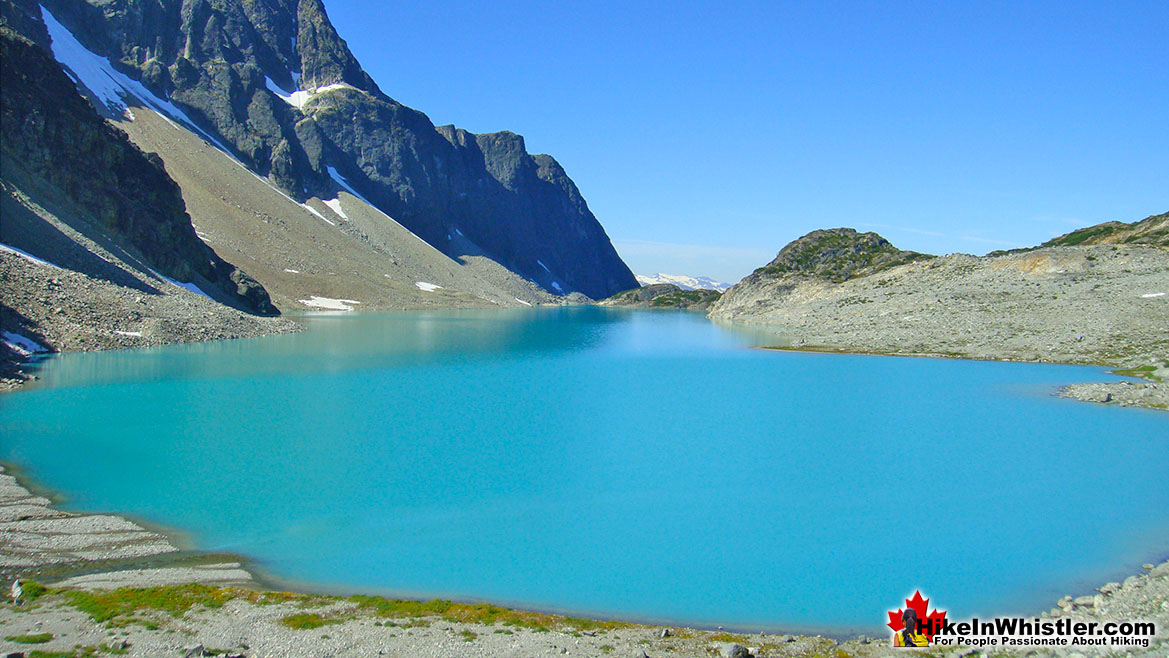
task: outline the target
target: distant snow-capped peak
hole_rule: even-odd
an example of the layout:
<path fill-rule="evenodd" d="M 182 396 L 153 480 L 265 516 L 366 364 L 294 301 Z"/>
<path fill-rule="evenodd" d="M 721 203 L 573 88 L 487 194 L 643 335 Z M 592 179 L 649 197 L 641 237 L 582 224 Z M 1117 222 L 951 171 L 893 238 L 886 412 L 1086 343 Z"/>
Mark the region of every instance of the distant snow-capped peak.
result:
<path fill-rule="evenodd" d="M 711 289 L 724 292 L 734 284 L 718 282 L 708 277 L 695 277 L 683 275 L 674 275 L 658 273 L 653 275 L 646 275 L 636 274 L 636 278 L 641 285 L 664 284 L 673 284 L 685 290 L 706 289 Z"/>

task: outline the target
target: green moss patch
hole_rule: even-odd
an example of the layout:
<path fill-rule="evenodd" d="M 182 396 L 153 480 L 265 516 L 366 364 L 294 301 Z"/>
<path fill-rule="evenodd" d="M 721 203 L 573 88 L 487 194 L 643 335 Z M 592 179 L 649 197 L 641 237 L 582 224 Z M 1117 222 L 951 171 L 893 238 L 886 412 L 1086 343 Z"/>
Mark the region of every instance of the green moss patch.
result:
<path fill-rule="evenodd" d="M 325 617 L 316 613 L 299 613 L 287 616 L 281 619 L 280 623 L 286 627 L 298 630 L 306 630 L 319 628 L 328 625 L 334 625 L 342 623 L 340 619 Z"/>
<path fill-rule="evenodd" d="M 22 597 L 24 600 L 31 601 L 35 600 L 44 595 L 47 590 L 45 586 L 35 581 L 22 581 L 22 588 L 23 592 Z"/>
<path fill-rule="evenodd" d="M 29 658 L 95 658 L 109 654 L 118 655 L 127 653 L 126 649 L 116 649 L 103 644 L 99 646 L 77 646 L 73 650 L 64 652 L 33 650 L 28 654 Z"/>
<path fill-rule="evenodd" d="M 1127 377 L 1135 377 L 1144 378 L 1153 381 L 1160 381 L 1160 379 L 1152 374 L 1157 368 L 1152 365 L 1147 365 L 1125 369 L 1118 369 L 1111 371 L 1117 375 Z"/>
<path fill-rule="evenodd" d="M 87 614 L 96 622 L 117 625 L 142 621 L 133 616 L 140 611 L 157 611 L 180 617 L 193 607 L 217 608 L 236 596 L 232 590 L 197 584 L 143 588 L 123 588 L 98 592 L 68 590 L 61 592 L 67 603 Z"/>
<path fill-rule="evenodd" d="M 50 633 L 41 633 L 37 634 L 30 634 L 6 636 L 5 640 L 21 644 L 39 644 L 46 643 L 53 639 L 54 636 Z"/>
<path fill-rule="evenodd" d="M 457 603 L 445 600 L 416 601 L 410 600 L 395 600 L 372 596 L 360 595 L 349 598 L 362 609 L 387 618 L 437 617 L 453 622 L 482 624 L 489 625 L 496 624 L 527 628 L 538 631 L 547 631 L 553 629 L 567 629 L 586 630 L 619 628 L 630 626 L 622 622 L 600 621 L 508 609 L 489 604 L 477 604 Z"/>

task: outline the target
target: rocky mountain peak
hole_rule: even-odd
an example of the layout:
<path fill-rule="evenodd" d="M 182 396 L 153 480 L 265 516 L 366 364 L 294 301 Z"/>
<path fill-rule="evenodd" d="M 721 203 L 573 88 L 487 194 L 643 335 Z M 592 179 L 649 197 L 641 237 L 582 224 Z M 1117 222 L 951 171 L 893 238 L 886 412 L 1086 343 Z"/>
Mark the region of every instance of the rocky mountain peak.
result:
<path fill-rule="evenodd" d="M 813 231 L 786 245 L 770 263 L 754 273 L 758 276 L 771 277 L 782 275 L 798 275 L 821 278 L 834 282 L 840 282 L 855 277 L 868 275 L 898 265 L 929 258 L 934 256 L 896 248 L 888 240 L 873 232 L 860 233 L 851 228 L 833 228 Z"/>
<path fill-rule="evenodd" d="M 527 152 L 523 136 L 507 131 L 501 131 L 476 135 L 476 142 L 484 157 L 484 161 L 488 171 L 507 189 L 514 190 L 523 173 L 534 168 L 535 164 Z"/>
<path fill-rule="evenodd" d="M 565 170 L 550 157 L 529 155 L 522 136 L 507 131 L 478 135 L 450 126 L 436 128 L 425 114 L 404 106 L 382 93 L 332 26 L 322 0 L 45 0 L 45 8 L 85 47 L 159 98 L 181 109 L 197 128 L 248 168 L 296 200 L 335 198 L 340 188 L 349 187 L 424 240 L 453 258 L 464 255 L 448 236 L 455 230 L 501 265 L 560 295 L 576 291 L 597 299 L 637 285 Z M 21 33 L 44 32 L 39 5 L 23 0 L 0 0 L 6 22 L 22 22 Z"/>
<path fill-rule="evenodd" d="M 361 67 L 329 20 L 321 0 L 287 0 L 281 4 L 291 7 L 295 5 L 297 31 L 296 36 L 296 51 L 300 64 L 300 89 L 311 89 L 334 84 L 346 84 L 370 93 L 381 94 L 376 84 Z"/>

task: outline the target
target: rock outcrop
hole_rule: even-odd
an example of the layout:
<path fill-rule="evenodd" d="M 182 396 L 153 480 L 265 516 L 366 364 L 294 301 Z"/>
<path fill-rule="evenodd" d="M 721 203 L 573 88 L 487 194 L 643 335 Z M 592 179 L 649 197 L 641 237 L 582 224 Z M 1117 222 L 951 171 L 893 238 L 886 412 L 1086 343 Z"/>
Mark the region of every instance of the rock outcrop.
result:
<path fill-rule="evenodd" d="M 1169 213 L 1156 214 L 1136 222 L 1128 223 L 1116 221 L 1107 222 L 1077 230 L 1057 237 L 1044 243 L 1039 247 L 1109 244 L 1144 244 L 1165 247 L 1169 247 Z"/>
<path fill-rule="evenodd" d="M 803 276 L 839 283 L 851 278 L 865 276 L 914 261 L 935 258 L 931 255 L 898 249 L 878 234 L 870 232 L 860 233 L 849 227 L 813 231 L 785 246 L 773 261 L 755 271 L 752 276 L 764 280 L 787 276 Z"/>

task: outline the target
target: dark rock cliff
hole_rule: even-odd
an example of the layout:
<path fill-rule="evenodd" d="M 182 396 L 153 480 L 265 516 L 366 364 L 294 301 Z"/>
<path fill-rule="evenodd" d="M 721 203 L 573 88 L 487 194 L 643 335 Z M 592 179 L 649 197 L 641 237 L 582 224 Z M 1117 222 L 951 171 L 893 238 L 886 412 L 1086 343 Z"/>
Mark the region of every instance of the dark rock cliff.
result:
<path fill-rule="evenodd" d="M 0 85 L 0 128 L 5 169 L 17 167 L 38 178 L 82 210 L 103 229 L 132 246 L 161 274 L 184 283 L 203 279 L 217 290 L 208 292 L 237 307 L 261 314 L 277 314 L 264 288 L 239 269 L 221 259 L 196 236 L 177 184 L 168 176 L 157 156 L 143 154 L 124 134 L 102 119 L 77 91 L 73 83 L 45 51 L 6 25 L 0 27 Z"/>
<path fill-rule="evenodd" d="M 425 115 L 387 97 L 364 71 L 330 23 L 321 0 L 45 0 L 45 5 L 89 50 L 104 56 L 159 97 L 170 99 L 210 133 L 218 136 L 245 164 L 293 196 L 331 198 L 339 188 L 330 167 L 372 203 L 449 256 L 460 256 L 448 235 L 457 230 L 505 266 L 554 292 L 577 291 L 598 299 L 638 285 L 572 181 L 552 157 L 527 153 L 522 137 L 508 132 L 476 135 L 448 126 L 436 128 Z M 23 0 L 13 0 L 21 11 L 8 22 L 36 25 L 40 8 Z M 287 99 L 296 90 L 308 90 L 300 103 L 290 103 Z"/>

